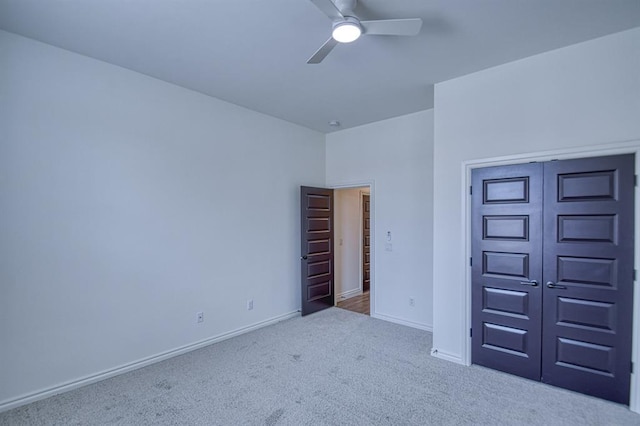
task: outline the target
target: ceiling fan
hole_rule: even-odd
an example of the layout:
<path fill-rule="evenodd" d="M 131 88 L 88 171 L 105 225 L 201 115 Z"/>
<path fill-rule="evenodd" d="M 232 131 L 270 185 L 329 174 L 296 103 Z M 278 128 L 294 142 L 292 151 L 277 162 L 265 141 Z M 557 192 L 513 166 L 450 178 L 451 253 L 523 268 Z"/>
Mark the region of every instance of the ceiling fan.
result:
<path fill-rule="evenodd" d="M 325 58 L 338 43 L 348 43 L 356 40 L 362 35 L 383 35 L 406 36 L 414 36 L 418 34 L 422 25 L 422 20 L 418 18 L 361 21 L 353 11 L 358 0 L 310 0 L 333 21 L 332 28 L 332 36 L 308 59 L 307 64 L 318 64 Z"/>

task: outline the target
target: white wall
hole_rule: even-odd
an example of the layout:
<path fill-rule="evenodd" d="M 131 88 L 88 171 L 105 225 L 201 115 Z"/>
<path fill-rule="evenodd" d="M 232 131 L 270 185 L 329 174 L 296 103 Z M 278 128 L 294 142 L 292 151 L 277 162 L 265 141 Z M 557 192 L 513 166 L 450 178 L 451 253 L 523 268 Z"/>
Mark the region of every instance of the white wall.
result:
<path fill-rule="evenodd" d="M 465 271 L 469 267 L 464 245 L 464 203 L 466 188 L 463 179 L 463 165 L 465 161 L 573 148 L 585 148 L 640 138 L 640 29 L 635 29 L 532 57 L 438 84 L 435 90 L 435 140 L 434 245 L 434 347 L 440 356 L 459 362 L 467 362 L 468 324 L 464 321 L 469 307 L 465 305 Z"/>
<path fill-rule="evenodd" d="M 426 329 L 432 329 L 432 225 L 433 110 L 428 110 L 333 133 L 327 134 L 326 173 L 328 186 L 335 186 L 373 182 L 371 193 L 372 213 L 372 316 Z M 391 230 L 393 251 L 385 251 L 386 232 Z M 415 307 L 409 306 L 409 298 L 415 299 Z"/>
<path fill-rule="evenodd" d="M 0 409 L 57 386 L 287 314 L 299 310 L 299 185 L 325 184 L 324 135 L 99 61 L 0 31 L 0 302 Z M 204 311 L 205 323 L 196 325 L 196 312 Z M 254 298 L 255 310 L 246 311 L 246 299 Z"/>

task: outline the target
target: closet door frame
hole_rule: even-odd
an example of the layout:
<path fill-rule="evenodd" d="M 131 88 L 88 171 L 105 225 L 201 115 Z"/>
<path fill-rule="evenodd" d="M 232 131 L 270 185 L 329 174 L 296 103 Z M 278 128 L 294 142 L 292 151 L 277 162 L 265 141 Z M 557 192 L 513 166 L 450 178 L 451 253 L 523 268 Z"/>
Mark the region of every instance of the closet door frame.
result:
<path fill-rule="evenodd" d="M 471 210 L 471 196 L 469 192 L 472 169 L 532 162 L 543 162 L 547 161 L 609 156 L 621 154 L 635 154 L 635 175 L 640 174 L 640 139 L 628 142 L 599 145 L 562 150 L 544 151 L 525 154 L 472 160 L 466 161 L 461 164 L 462 184 L 461 192 L 464 209 L 461 226 L 464 252 L 460 254 L 467 265 L 472 254 L 471 249 L 472 245 L 471 224 L 472 217 Z M 635 412 L 640 412 L 640 292 L 637 278 L 634 284 L 634 292 L 632 330 L 632 361 L 635 367 L 631 375 L 630 398 L 629 408 Z M 471 339 L 469 332 L 472 326 L 472 300 L 471 296 L 472 282 L 472 272 L 471 267 L 466 267 L 465 272 L 465 284 L 463 297 L 465 301 L 463 328 L 459 335 L 463 336 L 462 345 L 462 364 L 471 366 Z M 635 186 L 635 202 L 634 269 L 640 273 L 640 191 L 638 186 Z"/>

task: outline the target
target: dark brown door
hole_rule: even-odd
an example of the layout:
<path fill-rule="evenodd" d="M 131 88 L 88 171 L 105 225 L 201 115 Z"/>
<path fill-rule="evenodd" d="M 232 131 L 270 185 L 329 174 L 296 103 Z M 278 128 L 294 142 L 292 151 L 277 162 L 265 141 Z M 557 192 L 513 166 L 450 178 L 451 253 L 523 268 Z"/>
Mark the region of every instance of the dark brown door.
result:
<path fill-rule="evenodd" d="M 540 380 L 541 332 L 541 298 L 540 283 L 542 278 L 542 163 L 527 164 L 479 169 L 472 172 L 472 203 L 473 207 L 472 226 L 472 362 L 474 363 L 536 380 Z"/>
<path fill-rule="evenodd" d="M 334 306 L 333 237 L 334 230 L 333 225 L 333 190 L 329 189 L 308 187 L 301 187 L 301 314 L 306 315 Z"/>
<path fill-rule="evenodd" d="M 363 292 L 370 291 L 370 195 L 364 193 L 362 197 L 363 227 L 363 239 L 362 244 L 363 250 L 362 257 L 363 267 L 362 265 L 363 284 Z"/>
<path fill-rule="evenodd" d="M 545 164 L 544 212 L 544 272 L 542 381 L 548 383 L 625 404 L 629 403 L 632 326 L 634 227 L 634 155 L 625 155 L 587 159 L 549 162 Z"/>
<path fill-rule="evenodd" d="M 629 402 L 633 286 L 634 216 L 634 155 L 617 156 L 538 163 L 475 170 L 472 175 L 473 190 L 472 201 L 472 362 L 624 404 Z"/>

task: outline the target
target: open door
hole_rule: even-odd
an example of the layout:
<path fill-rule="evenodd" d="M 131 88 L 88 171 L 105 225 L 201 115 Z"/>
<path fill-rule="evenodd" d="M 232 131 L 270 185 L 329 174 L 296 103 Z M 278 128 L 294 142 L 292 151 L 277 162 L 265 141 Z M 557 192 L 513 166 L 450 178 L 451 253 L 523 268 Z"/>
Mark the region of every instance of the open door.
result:
<path fill-rule="evenodd" d="M 334 268 L 333 245 L 334 226 L 333 221 L 333 189 L 306 187 L 302 186 L 301 191 L 301 298 L 301 312 L 302 316 L 334 306 Z"/>

